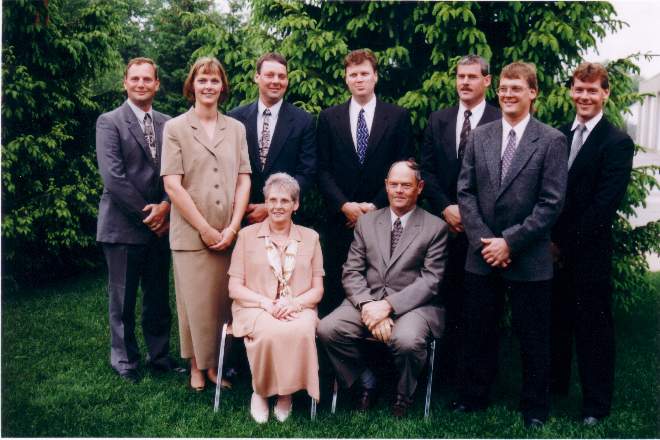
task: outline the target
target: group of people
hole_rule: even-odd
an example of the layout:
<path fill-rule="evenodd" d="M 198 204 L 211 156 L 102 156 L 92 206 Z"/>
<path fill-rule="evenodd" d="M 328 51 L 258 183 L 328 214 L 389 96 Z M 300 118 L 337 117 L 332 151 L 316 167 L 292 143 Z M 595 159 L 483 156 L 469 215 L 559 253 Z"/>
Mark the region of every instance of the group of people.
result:
<path fill-rule="evenodd" d="M 379 396 L 379 380 L 366 364 L 361 341 L 372 337 L 389 347 L 398 374 L 391 414 L 402 418 L 410 407 L 431 338 L 441 338 L 441 374 L 454 386 L 458 398 L 449 406 L 454 413 L 486 410 L 497 370 L 498 326 L 506 295 L 511 305 L 512 327 L 519 339 L 522 364 L 520 409 L 526 428 L 541 427 L 548 418 L 550 391 L 566 395 L 570 382 L 572 345 L 575 341 L 583 399 L 582 420 L 592 426 L 610 413 L 614 372 L 614 337 L 611 306 L 611 227 L 630 178 L 634 142 L 602 115 L 610 90 L 604 66 L 583 62 L 572 75 L 570 90 L 576 113 L 574 122 L 557 130 L 531 116 L 538 89 L 535 66 L 515 61 L 502 69 L 497 90 L 499 109 L 484 100 L 492 81 L 487 60 L 471 54 L 460 59 L 455 70 L 459 105 L 431 113 L 422 143 L 419 165 L 413 158 L 410 116 L 404 108 L 377 99 L 378 61 L 369 49 L 352 50 L 344 60 L 346 84 L 352 96 L 347 102 L 322 110 L 317 119 L 283 99 L 288 86 L 288 61 L 276 52 L 259 57 L 254 78 L 260 98 L 225 115 L 217 109 L 229 96 L 229 82 L 222 64 L 212 56 L 198 59 L 191 68 L 182 90 L 192 105 L 189 111 L 172 119 L 151 107 L 159 86 L 157 65 L 148 58 L 130 59 L 123 78 L 128 98 L 122 106 L 99 117 L 96 129 L 97 156 L 104 187 L 100 204 L 97 236 L 107 260 L 112 367 L 121 378 L 138 383 L 139 354 L 135 334 L 135 308 L 138 285 L 143 291 L 142 320 L 149 369 L 185 373 L 169 355 L 171 315 L 167 301 L 171 251 L 182 357 L 190 360 L 190 387 L 197 390 L 226 379 L 216 375 L 221 324 L 231 321 L 234 336 L 243 337 L 252 376 L 251 416 L 259 424 L 269 420 L 269 397 L 278 396 L 272 412 L 277 420 L 286 421 L 292 409 L 292 393 L 303 389 L 316 401 L 321 398 L 317 338 L 341 386 L 353 388 L 357 410 L 368 410 Z M 327 206 L 323 253 L 318 233 L 293 222 L 303 194 L 317 184 Z M 428 202 L 428 211 L 417 205 L 422 197 Z"/>

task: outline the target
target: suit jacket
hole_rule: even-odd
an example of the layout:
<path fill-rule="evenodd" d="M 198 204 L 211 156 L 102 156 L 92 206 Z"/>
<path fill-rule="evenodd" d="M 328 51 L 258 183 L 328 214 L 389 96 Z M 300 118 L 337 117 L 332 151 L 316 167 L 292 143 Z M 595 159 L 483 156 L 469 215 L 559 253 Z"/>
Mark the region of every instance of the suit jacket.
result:
<path fill-rule="evenodd" d="M 137 118 L 127 102 L 121 106 L 99 116 L 96 125 L 96 151 L 98 164 L 104 187 L 100 202 L 97 226 L 97 241 L 108 243 L 145 244 L 155 235 L 142 221 L 148 214 L 141 210 L 148 204 L 168 200 L 160 175 L 160 165 L 163 125 L 171 117 L 153 110 L 153 122 L 156 138 L 157 160 L 153 160 Z"/>
<path fill-rule="evenodd" d="M 446 247 L 448 231 L 446 223 L 418 206 L 409 219 L 394 253 L 390 257 L 391 233 L 391 215 L 388 207 L 362 215 L 356 224 L 353 241 L 343 268 L 343 285 L 348 301 L 355 307 L 365 301 L 387 299 L 393 308 L 395 317 L 414 311 L 422 316 L 429 324 L 435 337 L 441 337 L 444 324 L 444 309 L 438 303 L 438 288 L 443 277 L 447 255 Z"/>
<path fill-rule="evenodd" d="M 262 170 L 259 155 L 258 130 L 257 123 L 258 101 L 232 110 L 227 115 L 241 121 L 245 125 L 252 174 L 250 203 L 264 203 L 263 188 L 266 180 L 273 173 L 284 172 L 294 177 L 298 182 L 303 193 L 311 187 L 315 177 L 316 165 L 315 125 L 313 117 L 303 110 L 287 102 L 282 103 L 264 168 Z"/>
<path fill-rule="evenodd" d="M 350 100 L 345 103 L 331 107 L 322 111 L 319 116 L 317 136 L 319 167 L 318 173 L 319 187 L 326 201 L 329 211 L 333 214 L 340 214 L 341 206 L 348 201 L 371 202 L 380 208 L 388 205 L 384 184 L 391 163 L 401 159 L 406 159 L 411 156 L 411 128 L 409 113 L 401 107 L 378 100 L 370 133 L 364 163 L 360 164 L 351 133 L 349 114 Z"/>
<path fill-rule="evenodd" d="M 512 264 L 505 270 L 498 269 L 505 278 L 518 281 L 538 281 L 552 279 L 552 259 L 550 251 L 550 232 L 561 210 L 565 194 L 567 174 L 567 149 L 565 136 L 559 131 L 531 118 L 522 136 L 507 174 L 500 186 L 502 135 L 502 120 L 494 121 L 472 131 L 468 139 L 465 155 L 458 182 L 458 203 L 469 244 L 465 269 L 470 272 L 485 275 L 494 271 L 481 256 L 482 245 L 479 238 L 503 237 L 510 248 Z"/>
<path fill-rule="evenodd" d="M 568 182 L 564 207 L 552 233 L 552 239 L 558 245 L 563 256 L 577 262 L 582 262 L 583 273 L 608 274 L 611 265 L 612 243 L 612 225 L 630 179 L 635 144 L 627 134 L 618 129 L 603 117 L 594 128 L 585 141 L 568 173 Z M 561 131 L 569 138 L 568 145 L 572 143 L 571 123 L 562 127 Z"/>
<path fill-rule="evenodd" d="M 456 127 L 459 105 L 449 108 L 437 111 L 431 113 L 424 135 L 424 139 L 421 150 L 421 167 L 422 177 L 425 182 L 423 196 L 429 200 L 431 211 L 436 215 L 440 215 L 448 205 L 457 204 L 457 181 L 461 166 L 457 158 L 456 139 Z M 501 118 L 501 114 L 498 108 L 486 103 L 485 110 L 477 126 L 481 126 L 487 123 Z"/>

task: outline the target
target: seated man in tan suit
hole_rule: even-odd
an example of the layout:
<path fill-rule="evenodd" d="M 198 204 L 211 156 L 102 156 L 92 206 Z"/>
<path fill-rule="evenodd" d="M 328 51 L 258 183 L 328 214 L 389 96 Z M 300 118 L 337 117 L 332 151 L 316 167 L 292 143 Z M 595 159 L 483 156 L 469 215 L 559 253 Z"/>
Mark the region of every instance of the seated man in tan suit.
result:
<path fill-rule="evenodd" d="M 340 306 L 322 320 L 317 333 L 342 384 L 349 388 L 359 379 L 357 410 L 366 410 L 373 404 L 376 389 L 374 375 L 365 366 L 359 346 L 360 341 L 371 336 L 387 344 L 392 353 L 400 376 L 396 390 L 397 395 L 392 408 L 393 415 L 400 417 L 405 415 L 417 384 L 417 377 L 427 360 L 427 343 L 431 337 L 440 337 L 444 328 L 444 309 L 437 302 L 438 288 L 443 276 L 446 260 L 447 224 L 439 218 L 416 206 L 417 199 L 423 188 L 418 165 L 412 160 L 395 162 L 390 168 L 385 184 L 390 206 L 364 215 L 358 220 L 347 260 L 343 267 L 343 285 L 347 297 Z"/>

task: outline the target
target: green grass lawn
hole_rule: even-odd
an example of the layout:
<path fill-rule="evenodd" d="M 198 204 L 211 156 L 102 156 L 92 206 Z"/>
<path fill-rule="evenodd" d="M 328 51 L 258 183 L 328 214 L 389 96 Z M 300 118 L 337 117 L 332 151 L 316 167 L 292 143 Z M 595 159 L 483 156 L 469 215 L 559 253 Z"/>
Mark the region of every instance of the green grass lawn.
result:
<path fill-rule="evenodd" d="M 503 337 L 499 380 L 493 396 L 494 404 L 484 414 L 451 414 L 444 409 L 451 396 L 442 386 L 435 387 L 429 421 L 423 421 L 423 395 L 417 395 L 415 407 L 407 419 L 400 421 L 391 419 L 386 398 L 369 414 L 361 414 L 351 411 L 347 392 L 341 393 L 338 411 L 333 417 L 327 407 L 320 407 L 317 421 L 309 421 L 309 399 L 297 399 L 292 419 L 283 424 L 272 421 L 263 426 L 255 425 L 248 413 L 248 401 L 251 390 L 249 377 L 240 377 L 233 390 L 223 393 L 223 405 L 217 414 L 212 411 L 213 392 L 194 393 L 186 387 L 187 377 L 173 375 L 155 376 L 145 371 L 144 379 L 136 386 L 118 379 L 109 366 L 109 342 L 104 274 L 97 274 L 42 289 L 2 297 L 2 436 L 97 437 L 130 437 L 134 436 L 165 437 L 420 437 L 572 437 L 647 438 L 660 436 L 659 421 L 658 317 L 660 294 L 645 300 L 631 314 L 617 313 L 617 357 L 616 386 L 612 415 L 603 423 L 593 428 L 584 428 L 579 421 L 580 396 L 579 387 L 574 381 L 569 397 L 554 400 L 550 420 L 542 430 L 531 433 L 526 431 L 516 410 L 520 370 L 516 341 Z M 652 275 L 656 288 L 660 293 L 660 272 Z M 178 339 L 173 329 L 173 353 L 178 354 Z"/>

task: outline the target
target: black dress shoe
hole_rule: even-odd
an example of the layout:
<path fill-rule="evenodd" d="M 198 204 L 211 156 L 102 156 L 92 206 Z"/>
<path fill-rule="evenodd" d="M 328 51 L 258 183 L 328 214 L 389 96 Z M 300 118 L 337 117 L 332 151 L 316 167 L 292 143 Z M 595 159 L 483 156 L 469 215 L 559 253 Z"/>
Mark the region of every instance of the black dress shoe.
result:
<path fill-rule="evenodd" d="M 588 426 L 594 426 L 600 423 L 600 419 L 596 417 L 592 416 L 588 416 L 583 418 L 583 425 Z"/>
<path fill-rule="evenodd" d="M 527 429 L 539 429 L 543 427 L 545 422 L 538 418 L 532 417 L 524 417 L 523 422 L 524 420 L 524 427 Z"/>
<path fill-rule="evenodd" d="M 402 395 L 397 394 L 395 401 L 392 406 L 391 411 L 393 416 L 397 418 L 401 418 L 407 416 L 407 411 L 412 402 L 411 400 Z"/>
<path fill-rule="evenodd" d="M 448 406 L 449 410 L 455 413 L 469 413 L 473 412 L 482 411 L 486 409 L 486 405 L 473 405 L 469 404 L 459 401 L 452 401 Z"/>
<path fill-rule="evenodd" d="M 172 372 L 180 374 L 184 374 L 187 373 L 187 369 L 178 365 L 172 358 L 168 357 L 155 362 L 148 362 L 147 365 L 149 369 L 153 372 L 158 373 L 167 373 Z"/>
<path fill-rule="evenodd" d="M 357 393 L 355 407 L 356 410 L 361 411 L 366 411 L 371 408 L 374 404 L 376 400 L 376 389 L 372 389 L 360 388 Z"/>
<path fill-rule="evenodd" d="M 127 369 L 129 370 L 124 370 L 120 372 L 118 372 L 119 376 L 124 380 L 130 383 L 135 384 L 139 382 L 141 378 L 140 377 L 139 373 L 134 369 Z"/>

